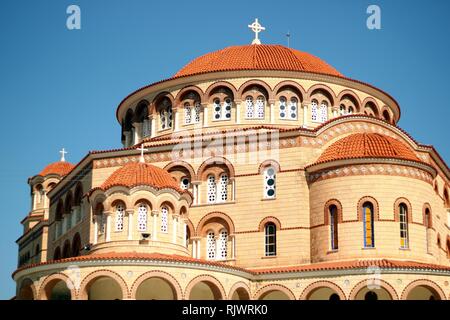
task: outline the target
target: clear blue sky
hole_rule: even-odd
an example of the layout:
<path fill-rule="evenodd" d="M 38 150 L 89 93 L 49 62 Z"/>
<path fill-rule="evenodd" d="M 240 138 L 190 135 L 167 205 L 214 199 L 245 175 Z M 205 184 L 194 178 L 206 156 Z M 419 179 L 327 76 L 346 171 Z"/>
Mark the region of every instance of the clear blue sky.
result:
<path fill-rule="evenodd" d="M 31 208 L 27 178 L 39 172 L 47 164 L 59 159 L 58 151 L 64 146 L 69 152 L 67 160 L 77 163 L 88 151 L 120 147 L 120 128 L 115 119 L 115 110 L 121 99 L 137 88 L 172 75 L 181 67 L 196 56 L 231 45 L 251 43 L 252 35 L 247 26 L 256 16 L 267 29 L 261 36 L 263 43 L 286 44 L 285 33 L 290 30 L 292 47 L 317 55 L 349 77 L 373 84 L 394 96 L 403 108 L 400 126 L 413 135 L 419 142 L 434 145 L 445 159 L 450 163 L 449 132 L 450 106 L 448 101 L 450 65 L 449 59 L 450 1 L 398 1 L 335 0 L 323 1 L 241 1 L 213 1 L 73 0 L 45 1 L 1 0 L 0 5 L 0 90 L 2 153 L 0 160 L 0 191 L 2 207 L 0 241 L 0 298 L 6 299 L 14 296 L 14 284 L 10 277 L 17 264 L 17 248 L 15 241 L 22 233 L 20 222 Z M 80 5 L 82 13 L 82 30 L 69 32 L 66 27 L 66 7 L 71 4 Z M 372 32 L 366 28 L 366 10 L 369 4 L 378 4 L 382 11 L 382 30 Z"/>

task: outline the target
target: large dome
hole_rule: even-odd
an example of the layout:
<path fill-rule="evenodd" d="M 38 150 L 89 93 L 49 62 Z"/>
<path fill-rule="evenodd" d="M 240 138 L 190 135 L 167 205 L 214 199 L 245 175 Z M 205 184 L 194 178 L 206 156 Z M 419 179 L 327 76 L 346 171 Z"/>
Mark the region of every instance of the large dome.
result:
<path fill-rule="evenodd" d="M 414 161 L 420 161 L 419 159 L 410 148 L 403 143 L 395 139 L 385 135 L 374 133 L 356 133 L 343 138 L 334 143 L 325 150 L 315 164 L 339 160 L 367 158 L 390 158 Z"/>
<path fill-rule="evenodd" d="M 173 77 L 179 77 L 211 72 L 224 71 L 251 70 L 270 70 L 297 71 L 324 74 L 342 77 L 342 74 L 322 60 L 310 54 L 279 45 L 254 44 L 254 45 L 233 46 L 217 51 L 206 54 L 195 59 L 189 63 L 176 73 Z"/>
<path fill-rule="evenodd" d="M 130 188 L 141 185 L 147 185 L 158 189 L 171 188 L 181 193 L 185 191 L 180 188 L 167 171 L 152 165 L 144 163 L 130 163 L 114 171 L 111 176 L 102 184 L 101 189 L 106 190 L 115 186 L 122 186 Z"/>

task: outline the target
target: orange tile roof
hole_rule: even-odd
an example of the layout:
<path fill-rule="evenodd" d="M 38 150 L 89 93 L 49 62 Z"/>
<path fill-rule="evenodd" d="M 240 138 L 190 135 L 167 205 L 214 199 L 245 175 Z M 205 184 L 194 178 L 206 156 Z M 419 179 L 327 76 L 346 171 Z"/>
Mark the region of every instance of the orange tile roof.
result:
<path fill-rule="evenodd" d="M 140 185 L 148 185 L 157 189 L 170 188 L 182 193 L 187 191 L 181 189 L 169 173 L 165 170 L 150 164 L 144 163 L 129 163 L 118 169 L 101 185 L 100 189 L 106 190 L 112 187 L 117 186 L 132 187 Z"/>
<path fill-rule="evenodd" d="M 157 253 L 117 252 L 87 255 L 56 260 L 50 260 L 46 262 L 32 264 L 21 267 L 14 271 L 13 276 L 19 271 L 43 265 L 72 262 L 87 261 L 126 260 L 127 261 L 145 260 L 162 261 L 184 263 L 193 263 L 224 268 L 245 272 L 251 275 L 259 275 L 281 273 L 324 271 L 362 269 L 373 267 L 378 267 L 381 269 L 399 269 L 443 271 L 450 272 L 450 266 L 431 264 L 413 261 L 405 261 L 385 259 L 361 260 L 355 260 L 331 262 L 325 262 L 301 265 L 297 265 L 281 267 L 261 268 L 252 268 L 248 269 L 231 265 L 218 261 L 213 261 L 201 259 L 196 259 L 189 256 L 173 255 Z"/>
<path fill-rule="evenodd" d="M 321 155 L 315 164 L 338 160 L 364 158 L 390 158 L 407 160 L 419 162 L 421 161 L 410 148 L 403 143 L 391 137 L 376 133 L 356 133 L 343 138 L 337 141 L 327 148 Z"/>
<path fill-rule="evenodd" d="M 68 162 L 63 161 L 59 161 L 59 162 L 52 163 L 46 166 L 38 175 L 43 176 L 45 176 L 51 174 L 57 174 L 61 176 L 64 176 L 68 174 L 75 166 L 72 164 Z"/>
<path fill-rule="evenodd" d="M 185 66 L 174 75 L 174 78 L 179 77 L 210 72 L 223 71 L 250 70 L 271 70 L 298 71 L 325 74 L 342 77 L 342 74 L 322 60 L 308 53 L 289 48 L 279 45 L 273 45 L 261 44 L 259 45 L 253 45 L 233 46 L 217 51 L 206 54 L 195 59 Z"/>

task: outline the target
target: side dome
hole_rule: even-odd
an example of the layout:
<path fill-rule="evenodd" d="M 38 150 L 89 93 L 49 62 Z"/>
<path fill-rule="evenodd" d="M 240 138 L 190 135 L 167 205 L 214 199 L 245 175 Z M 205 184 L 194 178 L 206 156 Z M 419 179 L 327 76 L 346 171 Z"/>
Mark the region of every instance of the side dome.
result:
<path fill-rule="evenodd" d="M 173 78 L 179 77 L 212 72 L 223 71 L 253 70 L 267 70 L 298 71 L 323 74 L 342 77 L 344 76 L 331 66 L 319 58 L 308 53 L 289 48 L 279 45 L 256 44 L 252 45 L 233 46 L 217 51 L 206 54 L 195 59 L 178 71 Z"/>
<path fill-rule="evenodd" d="M 58 161 L 60 162 L 55 162 L 48 165 L 37 175 L 44 177 L 51 174 L 55 174 L 60 176 L 63 177 L 67 175 L 75 166 L 75 165 L 65 161 Z"/>
<path fill-rule="evenodd" d="M 419 158 L 415 154 L 412 149 L 407 146 L 403 143 L 395 139 L 388 136 L 376 133 L 356 133 L 343 138 L 334 143 L 325 150 L 316 162 L 315 164 L 317 164 L 339 160 L 367 158 L 390 158 L 421 162 Z"/>
<path fill-rule="evenodd" d="M 109 178 L 99 187 L 103 190 L 109 189 L 115 186 L 122 186 L 130 188 L 141 185 L 147 185 L 159 190 L 160 189 L 169 188 L 181 193 L 189 191 L 185 190 L 182 190 L 177 184 L 170 174 L 165 170 L 149 164 L 143 163 L 129 163 L 113 172 Z"/>

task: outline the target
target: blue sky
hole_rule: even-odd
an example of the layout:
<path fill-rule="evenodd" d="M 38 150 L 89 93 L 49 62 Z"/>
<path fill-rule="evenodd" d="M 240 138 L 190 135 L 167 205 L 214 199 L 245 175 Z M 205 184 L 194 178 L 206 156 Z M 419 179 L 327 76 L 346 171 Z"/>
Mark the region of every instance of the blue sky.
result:
<path fill-rule="evenodd" d="M 450 2 L 445 0 L 423 1 L 367 1 L 361 0 L 297 1 L 210 1 L 78 0 L 66 1 L 42 0 L 38 1 L 2 0 L 0 4 L 0 103 L 2 119 L 1 131 L 3 150 L 0 159 L 0 192 L 3 208 L 0 238 L 0 300 L 14 296 L 14 284 L 10 277 L 17 264 L 17 248 L 15 241 L 22 232 L 20 222 L 31 208 L 27 178 L 37 173 L 47 164 L 59 160 L 58 150 L 65 146 L 68 160 L 77 163 L 88 151 L 120 147 L 120 128 L 115 118 L 115 110 L 122 98 L 141 86 L 169 77 L 190 60 L 202 54 L 228 46 L 251 43 L 252 34 L 247 27 L 257 16 L 266 29 L 261 35 L 263 43 L 286 44 L 286 31 L 291 32 L 291 47 L 319 56 L 348 77 L 370 83 L 390 93 L 399 103 L 402 109 L 401 126 L 421 143 L 434 145 L 446 161 L 450 162 L 448 123 L 450 112 L 448 100 L 450 65 L 449 58 Z M 382 15 L 382 29 L 374 31 L 366 28 L 366 9 L 371 4 L 380 5 Z M 81 7 L 82 29 L 70 31 L 66 28 L 66 9 L 72 3 Z"/>

